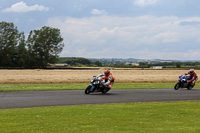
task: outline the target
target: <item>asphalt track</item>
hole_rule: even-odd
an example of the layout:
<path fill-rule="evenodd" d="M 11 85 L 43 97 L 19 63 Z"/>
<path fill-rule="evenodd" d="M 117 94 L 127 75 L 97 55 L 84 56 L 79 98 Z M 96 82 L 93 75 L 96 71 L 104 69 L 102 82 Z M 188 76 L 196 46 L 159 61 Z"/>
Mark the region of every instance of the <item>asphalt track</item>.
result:
<path fill-rule="evenodd" d="M 177 90 L 169 89 L 135 89 L 133 90 L 112 90 L 108 92 L 108 93 L 104 95 L 100 93 L 95 93 L 87 95 L 84 94 L 84 90 L 74 90 L 52 91 L 27 91 L 5 92 L 0 92 L 0 109 L 21 108 L 39 107 L 50 106 L 60 106 L 71 105 L 92 104 L 96 104 L 117 103 L 124 103 L 145 102 L 151 102 L 172 101 L 177 101 L 196 100 L 200 100 L 200 89 L 194 89 L 190 90 L 184 89 Z"/>

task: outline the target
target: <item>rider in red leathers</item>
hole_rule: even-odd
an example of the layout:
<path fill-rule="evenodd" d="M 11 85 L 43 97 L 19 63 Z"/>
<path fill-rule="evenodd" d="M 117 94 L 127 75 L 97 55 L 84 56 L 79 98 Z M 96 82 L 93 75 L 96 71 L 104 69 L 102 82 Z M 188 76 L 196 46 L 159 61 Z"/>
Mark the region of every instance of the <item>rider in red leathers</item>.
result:
<path fill-rule="evenodd" d="M 190 74 L 190 80 L 187 81 L 192 85 L 190 86 L 192 86 L 196 85 L 195 84 L 196 79 L 197 81 L 197 75 L 194 71 L 194 69 L 190 69 L 190 71 L 186 73 L 187 74 L 185 75 Z"/>

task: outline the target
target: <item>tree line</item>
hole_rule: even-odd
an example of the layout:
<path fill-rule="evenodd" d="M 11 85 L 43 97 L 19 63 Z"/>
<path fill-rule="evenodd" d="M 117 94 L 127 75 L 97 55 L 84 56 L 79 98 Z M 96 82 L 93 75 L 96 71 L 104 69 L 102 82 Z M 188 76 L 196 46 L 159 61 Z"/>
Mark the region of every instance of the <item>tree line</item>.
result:
<path fill-rule="evenodd" d="M 31 30 L 27 38 L 25 36 L 24 32 L 19 32 L 16 26 L 12 23 L 4 22 L 0 22 L 0 67 L 5 68 L 11 68 L 15 67 L 22 68 L 43 68 L 47 67 L 48 63 L 54 63 L 57 61 L 58 55 L 62 50 L 64 46 L 63 39 L 61 36 L 60 31 L 59 29 L 45 26 L 40 29 L 36 30 Z"/>
<path fill-rule="evenodd" d="M 99 61 L 92 61 L 92 60 L 81 57 L 59 57 L 57 63 L 65 63 L 69 66 L 67 67 L 81 67 L 88 66 L 90 67 L 95 66 L 93 67 L 97 66 L 99 67 L 103 66 L 101 62 Z"/>
<path fill-rule="evenodd" d="M 130 68 L 151 68 L 155 66 L 162 66 L 164 68 L 188 68 L 192 67 L 196 69 L 200 69 L 200 62 L 180 62 L 174 61 L 176 62 L 159 62 L 155 63 L 154 61 L 154 63 L 148 62 L 138 62 L 139 65 L 138 66 L 134 65 L 133 65 L 130 63 L 119 63 L 109 64 L 105 64 L 105 66 L 119 67 Z"/>
<path fill-rule="evenodd" d="M 59 57 L 57 63 L 65 63 L 69 66 L 67 67 L 77 67 L 77 66 L 81 67 L 85 66 L 92 67 L 90 66 L 107 67 L 113 67 L 130 68 L 150 68 L 154 66 L 162 66 L 164 68 L 188 68 L 192 67 L 196 69 L 200 69 L 200 62 L 182 62 L 178 61 L 166 62 L 138 62 L 138 64 L 137 66 L 132 64 L 133 63 L 129 63 L 122 61 L 124 60 L 119 61 L 111 60 L 93 59 L 89 59 L 81 57 Z"/>

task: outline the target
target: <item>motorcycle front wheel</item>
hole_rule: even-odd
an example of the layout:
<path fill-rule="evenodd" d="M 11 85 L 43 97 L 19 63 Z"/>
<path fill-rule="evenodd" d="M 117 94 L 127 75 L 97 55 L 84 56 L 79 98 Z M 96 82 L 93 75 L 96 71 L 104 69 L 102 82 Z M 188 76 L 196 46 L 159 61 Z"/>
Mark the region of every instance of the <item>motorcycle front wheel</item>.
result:
<path fill-rule="evenodd" d="M 178 82 L 174 87 L 174 90 L 178 90 L 180 87 Z"/>
<path fill-rule="evenodd" d="M 89 85 L 85 90 L 85 94 L 90 94 L 90 90 L 92 86 Z"/>

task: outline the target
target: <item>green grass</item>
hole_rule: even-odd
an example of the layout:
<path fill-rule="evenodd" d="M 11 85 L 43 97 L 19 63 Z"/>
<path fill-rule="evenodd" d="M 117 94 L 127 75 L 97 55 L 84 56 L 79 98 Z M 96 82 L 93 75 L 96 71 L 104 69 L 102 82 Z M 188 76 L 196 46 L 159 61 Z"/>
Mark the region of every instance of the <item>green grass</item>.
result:
<path fill-rule="evenodd" d="M 119 104 L 85 105 L 54 107 L 31 108 L 19 109 L 0 109 L 0 132 L 7 133 L 11 132 L 20 133 L 36 132 L 39 133 L 78 133 L 82 132 L 93 133 L 97 132 L 102 133 L 168 133 L 196 133 L 200 132 L 200 120 L 199 122 L 200 114 L 200 100 L 195 102 L 171 102 L 149 103 L 141 103 Z"/>
<path fill-rule="evenodd" d="M 69 83 L 63 84 L 63 83 L 61 84 L 0 84 L 0 91 L 32 91 L 53 90 L 77 90 L 84 89 L 90 84 L 82 83 Z"/>
<path fill-rule="evenodd" d="M 88 83 L 64 83 L 66 84 L 60 83 L 62 84 L 0 84 L 0 91 L 26 91 L 43 90 L 83 90 L 90 84 Z M 175 83 L 115 83 L 112 88 L 113 89 L 173 89 Z M 195 88 L 200 88 L 200 84 L 199 86 L 197 82 Z"/>

